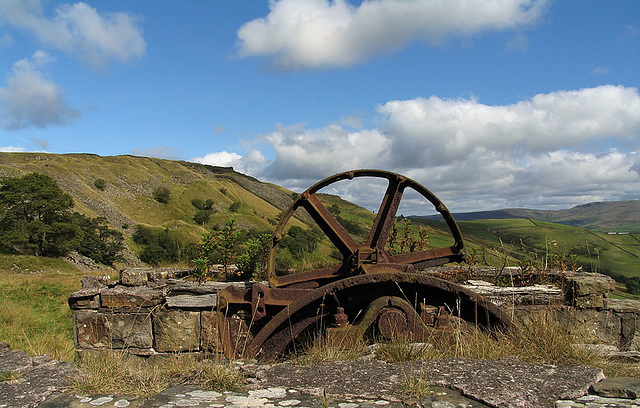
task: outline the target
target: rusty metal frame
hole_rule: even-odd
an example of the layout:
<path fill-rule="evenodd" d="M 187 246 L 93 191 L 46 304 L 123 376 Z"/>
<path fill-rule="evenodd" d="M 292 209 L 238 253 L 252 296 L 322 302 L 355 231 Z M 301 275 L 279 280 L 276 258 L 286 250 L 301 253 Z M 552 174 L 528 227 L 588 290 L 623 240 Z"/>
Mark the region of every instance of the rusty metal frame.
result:
<path fill-rule="evenodd" d="M 380 305 L 389 301 L 410 320 L 414 321 L 424 303 L 411 305 L 407 299 L 402 300 L 394 285 L 403 285 L 408 291 L 421 296 L 421 302 L 433 295 L 435 300 L 440 299 L 439 310 L 443 309 L 442 298 L 446 298 L 448 302 L 463 302 L 467 319 L 488 327 L 511 327 L 511 320 L 494 305 L 456 284 L 416 273 L 422 267 L 463 261 L 465 254 L 461 232 L 453 217 L 444 204 L 429 190 L 415 181 L 395 173 L 377 170 L 364 169 L 340 173 L 320 181 L 301 194 L 284 213 L 273 234 L 267 265 L 268 285 L 257 283 L 246 289 L 231 286 L 219 293 L 218 300 L 219 319 L 227 330 L 221 336 L 227 357 L 242 355 L 271 359 L 276 358 L 301 333 L 313 326 L 323 326 L 330 320 L 341 323 L 331 330 L 336 333 L 349 331 L 343 326 L 359 329 L 359 333 L 371 324 L 383 309 Z M 319 190 L 339 181 L 352 179 L 357 177 L 370 177 L 386 179 L 388 184 L 372 228 L 365 242 L 359 245 L 321 202 L 316 194 Z M 386 248 L 403 194 L 410 187 L 431 203 L 444 219 L 454 240 L 453 246 L 401 254 L 390 254 Z M 275 258 L 278 244 L 282 239 L 286 226 L 298 208 L 303 208 L 343 256 L 343 262 L 338 265 L 280 276 L 276 275 Z M 358 304 L 369 303 L 362 307 L 372 314 L 367 321 L 356 322 L 343 312 L 350 302 L 349 295 Z M 234 313 L 240 313 L 251 318 L 246 323 L 245 349 L 238 349 L 238 334 L 230 333 L 241 326 L 234 318 Z M 369 288 L 371 293 L 353 288 Z M 421 326 L 416 331 L 421 333 L 425 329 Z"/>
<path fill-rule="evenodd" d="M 301 194 L 285 212 L 275 229 L 269 253 L 267 268 L 268 279 L 270 287 L 281 287 L 313 281 L 321 281 L 325 283 L 345 276 L 366 273 L 366 265 L 378 263 L 412 264 L 416 267 L 432 266 L 462 261 L 465 254 L 461 231 L 447 208 L 430 190 L 418 183 L 404 176 L 387 171 L 363 169 L 340 173 L 320 181 Z M 391 255 L 385 250 L 405 188 L 412 188 L 430 202 L 445 220 L 454 240 L 454 244 L 450 247 L 410 253 Z M 319 190 L 342 180 L 351 180 L 357 177 L 370 177 L 386 179 L 388 184 L 371 231 L 365 243 L 361 245 L 357 244 L 349 234 L 320 201 L 316 194 Z M 275 258 L 277 245 L 281 241 L 287 225 L 296 210 L 301 207 L 306 210 L 319 227 L 342 254 L 346 261 L 335 267 L 318 269 L 282 276 L 276 274 Z M 375 256 L 362 256 L 364 254 Z"/>

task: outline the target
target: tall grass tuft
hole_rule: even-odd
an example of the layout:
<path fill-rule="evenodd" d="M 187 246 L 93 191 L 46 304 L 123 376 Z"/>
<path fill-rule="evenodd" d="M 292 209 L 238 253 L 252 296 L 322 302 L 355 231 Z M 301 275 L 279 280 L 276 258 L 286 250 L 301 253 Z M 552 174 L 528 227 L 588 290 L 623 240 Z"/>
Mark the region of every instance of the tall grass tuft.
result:
<path fill-rule="evenodd" d="M 137 398 L 153 396 L 174 385 L 185 384 L 196 385 L 209 389 L 222 391 L 239 389 L 244 382 L 244 376 L 231 364 L 187 354 L 178 354 L 147 361 L 140 358 L 131 356 L 124 352 L 104 352 L 85 355 L 80 364 L 81 372 L 72 384 L 72 391 L 78 393 L 101 393 L 126 395 Z"/>

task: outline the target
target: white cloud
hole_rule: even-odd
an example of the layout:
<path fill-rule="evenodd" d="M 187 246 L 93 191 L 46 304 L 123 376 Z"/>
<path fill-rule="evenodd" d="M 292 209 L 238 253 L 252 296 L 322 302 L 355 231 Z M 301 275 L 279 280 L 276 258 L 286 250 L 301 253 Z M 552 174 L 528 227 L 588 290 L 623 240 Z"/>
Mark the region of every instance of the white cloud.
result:
<path fill-rule="evenodd" d="M 485 105 L 474 99 L 447 100 L 434 97 L 388 102 L 378 107 L 380 128 L 354 129 L 336 122 L 319 129 L 306 129 L 303 125 L 279 126 L 259 142 L 268 142 L 276 157 L 268 163 L 261 154 L 252 168 L 235 166 L 247 159 L 236 153 L 222 152 L 195 161 L 221 165 L 233 165 L 236 170 L 245 169 L 252 175 L 300 191 L 337 172 L 360 168 L 376 168 L 405 174 L 432 190 L 451 210 L 464 211 L 511 207 L 564 208 L 593 201 L 639 199 L 640 181 L 640 118 L 640 95 L 637 89 L 617 85 L 541 94 L 511 105 L 497 106 Z M 362 204 L 371 205 L 371 187 L 366 182 L 350 190 L 340 190 L 340 194 Z M 411 207 L 402 209 L 405 214 L 414 214 Z"/>
<path fill-rule="evenodd" d="M 6 130 L 15 130 L 30 127 L 36 127 L 43 128 L 48 126 L 65 124 L 80 118 L 81 114 L 70 106 L 64 99 L 61 89 L 53 82 L 45 78 L 41 70 L 51 61 L 51 57 L 45 52 L 40 50 L 35 53 L 28 59 L 23 59 L 14 63 L 12 75 L 8 78 L 6 87 L 0 89 L 0 123 Z"/>
<path fill-rule="evenodd" d="M 277 66 L 291 68 L 317 68 L 353 65 L 363 61 L 378 53 L 396 51 L 417 40 L 423 40 L 434 44 L 449 36 L 467 36 L 490 30 L 501 30 L 534 24 L 546 10 L 546 0 L 438 0 L 430 1 L 408 0 L 365 0 L 358 7 L 344 0 L 271 0 L 269 15 L 245 23 L 238 31 L 241 56 L 272 56 Z"/>
<path fill-rule="evenodd" d="M 466 159 L 478 148 L 504 153 L 519 151 L 538 153 L 567 148 L 578 148 L 584 143 L 607 139 L 635 139 L 640 131 L 640 96 L 637 89 L 618 86 L 602 86 L 574 91 L 562 91 L 537 95 L 530 99 L 506 106 L 489 106 L 472 99 L 445 100 L 435 97 L 402 101 L 391 101 L 379 107 L 379 112 L 386 117 L 385 131 L 393 136 L 393 151 L 394 167 L 411 168 L 426 162 L 437 164 Z"/>
<path fill-rule="evenodd" d="M 261 173 L 266 164 L 267 160 L 259 150 L 252 148 L 250 148 L 247 154 L 243 155 L 233 152 L 222 151 L 209 153 L 204 156 L 191 159 L 191 161 L 204 164 L 223 167 L 233 167 L 235 171 L 253 175 Z"/>
<path fill-rule="evenodd" d="M 243 156 L 233 152 L 222 151 L 218 152 L 209 153 L 202 157 L 194 158 L 193 161 L 200 163 L 214 166 L 227 167 L 232 166 L 236 163 L 239 163 Z"/>
<path fill-rule="evenodd" d="M 274 132 L 265 137 L 276 154 L 275 160 L 269 164 L 265 171 L 264 176 L 272 179 L 285 180 L 289 183 L 299 184 L 299 180 L 321 179 L 333 173 L 356 168 L 371 167 L 371 163 L 377 163 L 379 167 L 387 160 L 387 153 L 391 144 L 389 139 L 378 130 L 366 130 L 350 132 L 335 123 L 323 129 L 307 131 L 302 125 L 290 126 L 278 126 Z"/>
<path fill-rule="evenodd" d="M 83 61 L 97 67 L 105 67 L 112 59 L 121 62 L 128 62 L 141 57 L 145 54 L 146 44 L 138 24 L 140 19 L 124 12 L 108 13 L 98 13 L 97 9 L 81 2 L 73 4 L 62 4 L 56 7 L 53 18 L 44 15 L 41 4 L 39 0 L 26 1 L 15 1 L 9 0 L 0 2 L 0 19 L 11 25 L 29 32 L 35 36 L 41 43 L 69 53 L 77 53 Z"/>
<path fill-rule="evenodd" d="M 0 152 L 25 152 L 26 150 L 26 149 L 22 147 L 8 146 L 0 147 Z"/>

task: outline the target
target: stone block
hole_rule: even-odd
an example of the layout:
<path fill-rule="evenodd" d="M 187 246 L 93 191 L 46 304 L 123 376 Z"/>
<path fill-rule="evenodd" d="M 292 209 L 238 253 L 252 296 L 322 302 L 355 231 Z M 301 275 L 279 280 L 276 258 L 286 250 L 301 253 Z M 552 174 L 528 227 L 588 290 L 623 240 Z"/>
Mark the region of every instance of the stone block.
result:
<path fill-rule="evenodd" d="M 600 396 L 612 398 L 624 398 L 633 399 L 640 398 L 640 378 L 620 377 L 618 378 L 606 378 L 592 386 L 592 389 L 594 393 Z"/>
<path fill-rule="evenodd" d="M 107 348 L 120 349 L 132 347 L 144 349 L 153 347 L 153 334 L 150 314 L 136 313 L 106 313 L 88 310 L 77 310 L 72 313 L 75 336 L 75 344 L 77 348 L 86 349 L 102 349 Z"/>
<path fill-rule="evenodd" d="M 202 350 L 210 352 L 217 352 L 221 351 L 221 345 L 219 340 L 218 327 L 218 312 L 214 311 L 201 311 L 201 346 Z"/>
<path fill-rule="evenodd" d="M 148 269 L 144 268 L 128 268 L 121 271 L 120 276 L 120 280 L 123 285 L 130 286 L 141 286 L 145 285 L 148 281 Z"/>
<path fill-rule="evenodd" d="M 217 294 L 204 294 L 202 295 L 175 295 L 166 297 L 166 303 L 168 307 L 185 308 L 204 308 L 211 309 L 217 305 Z"/>
<path fill-rule="evenodd" d="M 73 316 L 74 342 L 76 348 L 84 349 L 99 348 L 108 348 L 110 345 L 107 335 L 107 320 L 104 314 L 91 310 L 73 310 Z"/>
<path fill-rule="evenodd" d="M 116 313 L 106 315 L 107 323 L 107 336 L 111 343 L 111 347 L 120 349 L 125 348 L 129 348 L 150 349 L 153 345 L 153 337 L 151 319 L 151 313 Z"/>
<path fill-rule="evenodd" d="M 590 308 L 591 309 L 603 308 L 605 304 L 605 297 L 601 294 L 590 295 L 580 296 L 576 297 L 574 301 L 577 308 L 586 309 Z"/>
<path fill-rule="evenodd" d="M 145 287 L 134 287 L 130 288 L 116 287 L 112 288 L 104 289 L 100 292 L 101 296 L 101 301 L 102 307 L 114 309 L 125 308 L 149 308 L 158 305 L 164 301 L 163 293 L 159 290 L 155 290 Z"/>
<path fill-rule="evenodd" d="M 615 286 L 615 281 L 610 277 L 605 275 L 594 273 L 583 273 L 565 277 L 572 292 L 568 294 L 577 297 L 585 296 L 600 295 L 604 296 L 611 292 Z"/>
<path fill-rule="evenodd" d="M 100 307 L 100 301 L 99 290 L 95 288 L 89 289 L 82 289 L 73 293 L 68 300 L 69 307 L 73 310 L 80 309 L 96 309 Z"/>
<path fill-rule="evenodd" d="M 557 311 L 557 318 L 561 325 L 571 332 L 581 334 L 584 338 L 585 342 L 590 342 L 615 345 L 619 347 L 621 339 L 622 322 L 619 316 L 612 312 L 607 310 L 585 309 L 579 309 L 567 307 L 563 307 Z"/>
<path fill-rule="evenodd" d="M 160 352 L 169 352 L 190 351 L 199 350 L 200 344 L 200 312 L 175 310 L 161 309 L 156 314 L 153 321 L 153 327 L 155 335 L 154 344 L 156 350 Z"/>

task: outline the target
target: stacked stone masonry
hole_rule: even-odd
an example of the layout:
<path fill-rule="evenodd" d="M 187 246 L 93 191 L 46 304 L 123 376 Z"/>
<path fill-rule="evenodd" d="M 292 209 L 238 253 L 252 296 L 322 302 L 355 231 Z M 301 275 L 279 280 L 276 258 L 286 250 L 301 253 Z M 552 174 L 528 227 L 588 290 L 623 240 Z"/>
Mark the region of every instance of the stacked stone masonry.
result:
<path fill-rule="evenodd" d="M 74 342 L 78 353 L 95 351 L 124 350 L 132 354 L 143 356 L 181 352 L 219 352 L 216 308 L 218 291 L 230 285 L 245 287 L 252 283 L 238 282 L 208 282 L 200 283 L 187 279 L 190 270 L 154 268 L 132 268 L 123 270 L 119 282 L 106 277 L 85 276 L 82 280 L 82 289 L 72 294 L 68 301 L 73 313 Z M 532 315 L 542 313 L 555 318 L 569 331 L 579 331 L 585 335 L 586 342 L 594 344 L 613 355 L 617 353 L 640 353 L 640 302 L 608 298 L 614 283 L 611 278 L 600 274 L 558 272 L 549 275 L 551 284 L 526 286 L 496 286 L 487 282 L 495 274 L 495 270 L 475 270 L 473 279 L 468 279 L 463 286 L 481 294 L 510 313 L 514 318 L 526 322 L 533 322 Z M 511 278 L 521 272 L 514 268 L 500 272 Z M 433 270 L 424 273 L 440 273 Z"/>

